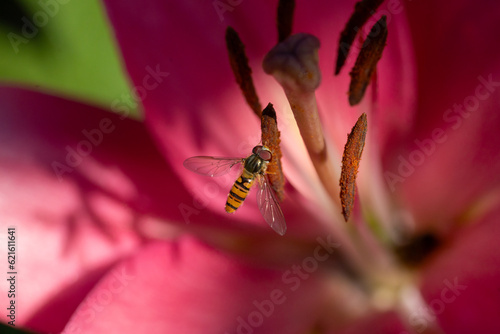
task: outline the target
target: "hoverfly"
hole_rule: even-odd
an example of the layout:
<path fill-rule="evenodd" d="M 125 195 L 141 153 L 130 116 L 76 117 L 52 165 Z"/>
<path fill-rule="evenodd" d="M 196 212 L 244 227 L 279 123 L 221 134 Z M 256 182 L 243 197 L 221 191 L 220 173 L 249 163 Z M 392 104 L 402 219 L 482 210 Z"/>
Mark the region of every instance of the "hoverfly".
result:
<path fill-rule="evenodd" d="M 269 179 L 266 173 L 267 166 L 272 158 L 272 152 L 265 146 L 258 145 L 253 148 L 251 155 L 246 158 L 229 158 L 205 156 L 197 156 L 189 158 L 184 161 L 184 166 L 188 169 L 198 174 L 213 177 L 221 176 L 227 173 L 234 166 L 243 164 L 243 169 L 239 177 L 235 182 L 230 191 L 226 203 L 225 210 L 229 213 L 233 213 L 241 206 L 254 182 L 256 179 L 259 186 L 257 194 L 257 202 L 260 210 L 265 220 L 271 227 L 275 231 L 280 235 L 284 235 L 286 231 L 286 225 L 284 217 L 273 189 L 270 184 Z"/>

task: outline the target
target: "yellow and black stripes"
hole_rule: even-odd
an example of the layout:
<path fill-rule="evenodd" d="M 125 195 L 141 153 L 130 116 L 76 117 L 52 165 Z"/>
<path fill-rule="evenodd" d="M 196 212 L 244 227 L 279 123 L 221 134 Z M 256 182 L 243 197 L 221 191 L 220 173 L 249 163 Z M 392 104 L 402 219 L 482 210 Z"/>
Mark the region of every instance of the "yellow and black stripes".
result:
<path fill-rule="evenodd" d="M 253 174 L 244 169 L 241 176 L 236 180 L 228 196 L 225 208 L 226 212 L 231 213 L 235 212 L 241 205 L 247 196 L 248 193 L 254 182 L 255 178 Z"/>

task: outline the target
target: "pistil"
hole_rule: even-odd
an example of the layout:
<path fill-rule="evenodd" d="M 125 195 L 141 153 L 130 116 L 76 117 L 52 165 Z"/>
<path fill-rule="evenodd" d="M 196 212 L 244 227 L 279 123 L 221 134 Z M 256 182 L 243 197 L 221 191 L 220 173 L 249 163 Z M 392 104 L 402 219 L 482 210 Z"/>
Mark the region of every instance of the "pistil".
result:
<path fill-rule="evenodd" d="M 321 181 L 332 201 L 339 203 L 338 194 L 339 187 L 335 181 L 337 177 L 333 165 L 330 161 L 317 107 L 315 92 L 321 81 L 321 76 L 318 64 L 318 57 L 317 50 L 320 44 L 318 38 L 305 33 L 300 33 L 291 36 L 274 47 L 266 56 L 263 63 L 264 72 L 273 75 L 283 88 L 288 100 L 311 160 Z"/>

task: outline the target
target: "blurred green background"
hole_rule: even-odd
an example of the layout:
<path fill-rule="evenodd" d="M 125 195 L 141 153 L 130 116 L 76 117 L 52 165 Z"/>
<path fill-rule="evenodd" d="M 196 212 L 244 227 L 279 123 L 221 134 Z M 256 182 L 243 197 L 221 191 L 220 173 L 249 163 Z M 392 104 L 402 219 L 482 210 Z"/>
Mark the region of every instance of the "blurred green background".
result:
<path fill-rule="evenodd" d="M 99 0 L 40 0 L 36 1 L 20 0 L 0 0 L 0 7 L 0 77 L 1 83 L 23 87 L 109 109 L 112 102 L 123 94 L 130 94 L 130 83 L 123 68 L 120 54 L 102 4 Z M 140 117 L 139 107 L 131 104 L 130 109 L 135 111 L 129 115 L 136 118 Z"/>
<path fill-rule="evenodd" d="M 0 333 L 5 334 L 30 334 L 33 332 L 30 332 L 20 329 L 12 327 L 11 326 L 0 323 Z"/>

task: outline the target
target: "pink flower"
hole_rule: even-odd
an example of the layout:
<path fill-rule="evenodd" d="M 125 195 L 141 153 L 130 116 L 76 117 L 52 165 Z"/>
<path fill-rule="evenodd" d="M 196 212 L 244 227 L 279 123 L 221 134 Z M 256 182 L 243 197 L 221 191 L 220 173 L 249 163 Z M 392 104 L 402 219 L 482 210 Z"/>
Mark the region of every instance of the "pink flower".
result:
<path fill-rule="evenodd" d="M 346 94 L 355 57 L 350 57 L 340 76 L 332 76 L 338 37 L 354 8 L 354 2 L 298 2 L 292 32 L 306 32 L 320 38 L 319 63 L 323 82 L 315 93 L 331 161 L 337 169 L 347 135 L 361 113 L 367 113 L 369 128 L 358 177 L 358 199 L 350 222 L 344 223 L 338 203 L 328 197 L 315 172 L 289 110 L 283 88 L 261 70 L 262 59 L 276 43 L 274 2 L 219 1 L 194 3 L 129 1 L 105 1 L 129 74 L 144 107 L 145 122 L 128 120 L 120 102 L 112 106 L 118 114 L 20 89 L 4 87 L 0 91 L 2 121 L 1 174 L 4 190 L 1 205 L 1 228 L 16 227 L 18 251 L 17 325 L 41 332 L 88 333 L 122 332 L 195 333 L 366 333 L 454 333 L 493 332 L 497 329 L 500 259 L 495 250 L 497 236 L 500 155 L 497 141 L 500 74 L 497 60 L 500 48 L 491 35 L 498 27 L 498 5 L 480 7 L 467 0 L 446 4 L 386 1 L 375 16 L 387 15 L 389 37 L 375 77 L 360 105 L 350 108 Z M 285 174 L 289 182 L 282 208 L 288 223 L 287 235 L 279 237 L 264 223 L 252 194 L 237 214 L 227 215 L 222 208 L 233 178 L 211 179 L 195 175 L 184 169 L 181 162 L 192 155 L 246 156 L 260 138 L 260 123 L 244 101 L 231 73 L 224 44 L 225 26 L 232 25 L 244 41 L 260 99 L 275 104 L 282 136 Z M 1 285 L 0 305 L 9 305 L 8 284 Z"/>

